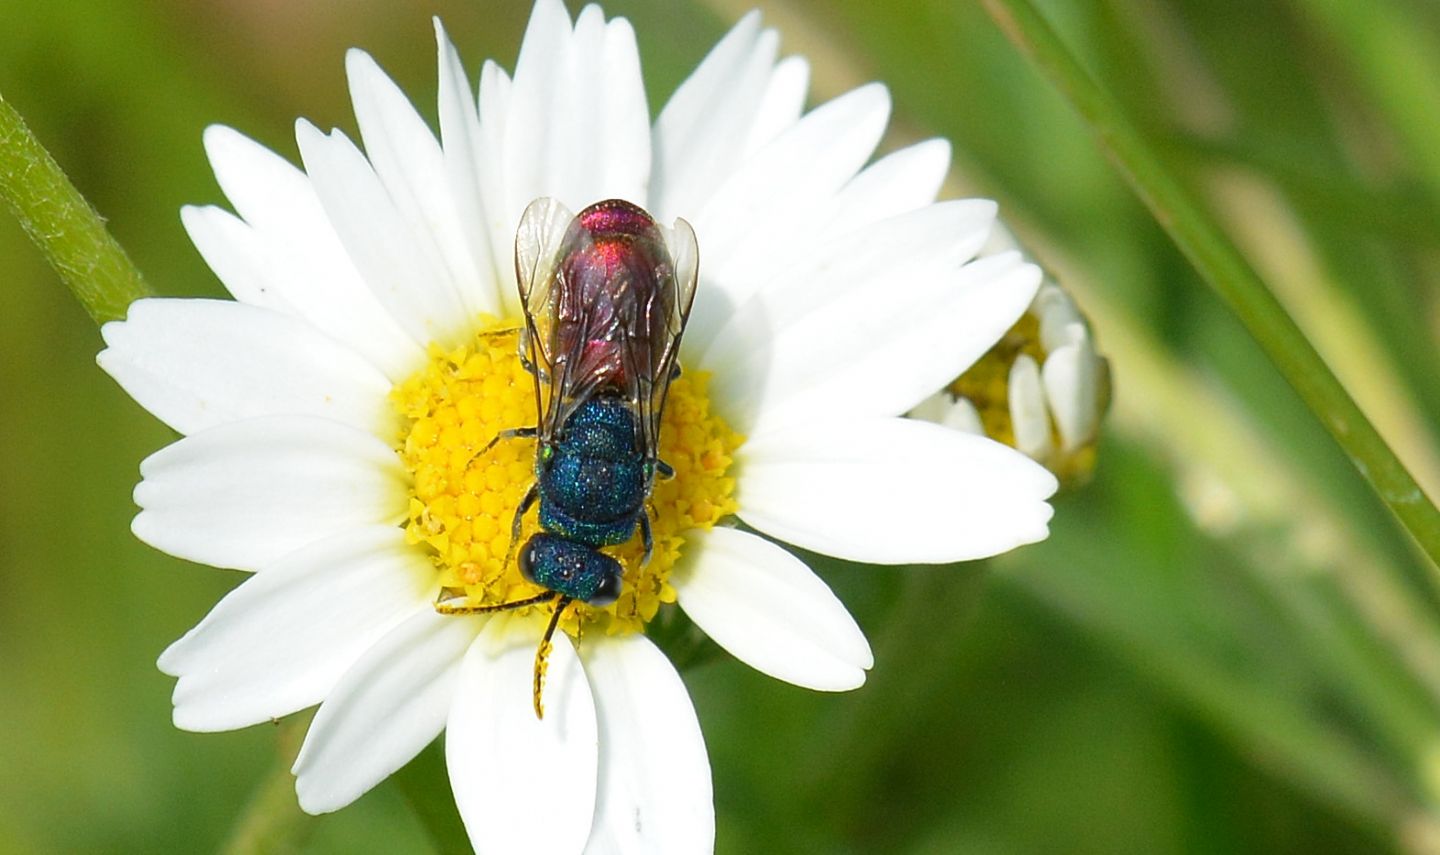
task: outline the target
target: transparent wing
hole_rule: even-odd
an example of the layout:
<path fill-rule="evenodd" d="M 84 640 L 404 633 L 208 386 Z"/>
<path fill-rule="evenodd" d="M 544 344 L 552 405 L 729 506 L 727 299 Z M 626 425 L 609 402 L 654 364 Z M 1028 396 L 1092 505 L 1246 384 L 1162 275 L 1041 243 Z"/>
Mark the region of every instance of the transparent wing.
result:
<path fill-rule="evenodd" d="M 675 377 L 680 343 L 693 302 L 698 278 L 698 244 L 692 227 L 684 219 L 677 219 L 673 229 L 664 229 L 670 264 L 657 269 L 654 287 L 642 290 L 649 298 L 639 303 L 626 331 L 627 353 L 632 361 L 626 373 L 631 380 L 631 395 L 636 407 L 641 447 L 651 459 L 657 456 L 660 427 L 670 382 Z"/>
<path fill-rule="evenodd" d="M 563 245 L 574 215 L 554 198 L 543 197 L 535 200 L 525 210 L 516 234 L 515 255 L 517 283 L 526 323 L 519 340 L 520 355 L 527 360 L 534 371 L 539 435 L 543 439 L 553 437 L 563 420 L 558 404 L 561 386 L 558 375 L 569 367 L 568 355 L 557 352 L 555 337 L 556 321 L 564 292 L 563 283 L 558 281 Z"/>

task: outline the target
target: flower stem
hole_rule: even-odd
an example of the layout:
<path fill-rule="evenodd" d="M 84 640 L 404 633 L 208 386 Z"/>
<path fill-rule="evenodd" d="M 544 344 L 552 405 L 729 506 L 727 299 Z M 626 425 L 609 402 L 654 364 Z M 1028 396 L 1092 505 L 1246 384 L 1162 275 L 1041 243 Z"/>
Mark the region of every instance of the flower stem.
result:
<path fill-rule="evenodd" d="M 435 740 L 391 778 L 417 818 L 428 833 L 436 851 L 442 855 L 469 855 L 472 851 L 465 828 L 461 819 L 449 786 L 444 753 L 441 741 Z"/>
<path fill-rule="evenodd" d="M 1428 557 L 1432 568 L 1428 582 L 1432 591 L 1440 591 L 1440 513 L 1352 399 L 1268 287 L 1189 192 L 1170 173 L 1118 104 L 1090 77 L 1029 0 L 983 0 L 987 11 L 1009 38 L 1037 65 L 1080 115 L 1131 186 L 1203 278 L 1227 302 L 1280 371 Z"/>
<path fill-rule="evenodd" d="M 255 788 L 247 805 L 236 821 L 228 838 L 218 850 L 224 855 L 252 855 L 300 850 L 315 828 L 314 818 L 304 813 L 298 805 L 290 767 L 309 724 L 310 716 L 306 715 L 281 723 L 277 739 L 275 764 Z"/>
<path fill-rule="evenodd" d="M 96 323 L 122 318 L 129 303 L 152 293 L 133 263 L 105 227 L 104 221 L 67 178 L 64 172 L 26 126 L 18 112 L 0 96 L 0 195 L 14 212 L 24 229 Z"/>

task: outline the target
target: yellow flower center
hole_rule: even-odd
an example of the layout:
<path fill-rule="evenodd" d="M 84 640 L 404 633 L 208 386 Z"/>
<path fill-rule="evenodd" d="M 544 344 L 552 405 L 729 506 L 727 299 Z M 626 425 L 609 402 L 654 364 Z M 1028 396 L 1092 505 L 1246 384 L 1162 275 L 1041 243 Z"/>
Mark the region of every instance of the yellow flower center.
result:
<path fill-rule="evenodd" d="M 471 606 L 499 605 L 535 596 L 544 590 L 524 580 L 511 556 L 511 527 L 518 504 L 534 482 L 535 440 L 528 438 L 501 439 L 486 451 L 486 446 L 503 431 L 537 424 L 535 381 L 517 357 L 518 320 L 488 325 L 470 343 L 448 351 L 432 345 L 426 367 L 393 389 L 390 398 L 405 420 L 398 450 L 413 478 L 406 530 L 407 542 L 427 548 L 437 569 L 437 589 L 463 590 Z M 688 372 L 671 383 L 660 435 L 659 457 L 674 469 L 674 478 L 656 480 L 650 503 L 654 550 L 648 563 L 641 567 L 643 549 L 638 535 L 619 547 L 604 549 L 624 566 L 623 591 L 616 603 L 602 608 L 581 603 L 570 608 L 560 626 L 573 635 L 598 630 L 611 634 L 641 631 L 662 604 L 676 600 L 668 579 L 684 545 L 685 531 L 708 528 L 735 511 L 734 479 L 726 475 L 742 439 L 710 411 L 706 375 Z M 516 548 L 540 529 L 534 510 L 525 516 Z"/>

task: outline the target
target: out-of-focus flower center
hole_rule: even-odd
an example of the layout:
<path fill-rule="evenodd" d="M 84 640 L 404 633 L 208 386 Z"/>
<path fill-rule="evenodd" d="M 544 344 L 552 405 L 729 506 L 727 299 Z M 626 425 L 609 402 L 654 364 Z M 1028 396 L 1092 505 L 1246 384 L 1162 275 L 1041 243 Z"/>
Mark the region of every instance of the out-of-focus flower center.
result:
<path fill-rule="evenodd" d="M 1064 486 L 1073 487 L 1086 482 L 1094 470 L 1099 427 L 1110 400 L 1109 365 L 1096 351 L 1089 328 L 1072 300 L 1057 285 L 1045 284 L 1025 315 L 978 361 L 944 391 L 954 409 L 927 407 L 916 414 L 977 432 L 1021 450 L 1054 472 Z"/>
<path fill-rule="evenodd" d="M 1038 364 L 1043 364 L 1046 355 L 1040 341 L 1038 318 L 1027 313 L 975 364 L 946 388 L 953 396 L 971 401 L 978 413 L 986 436 L 1008 445 L 1017 445 L 1010 403 L 1010 375 L 1017 358 L 1022 354 L 1028 355 Z"/>
<path fill-rule="evenodd" d="M 432 345 L 426 367 L 393 389 L 390 397 L 406 423 L 397 449 L 413 477 L 406 529 L 408 542 L 428 548 L 437 569 L 437 588 L 462 590 L 473 606 L 497 605 L 534 596 L 542 590 L 523 579 L 511 554 L 511 530 L 516 508 L 535 480 L 535 440 L 528 438 L 503 439 L 484 449 L 502 431 L 536 425 L 535 379 L 523 368 L 517 354 L 518 320 L 494 324 L 482 330 L 471 343 L 448 351 Z M 569 632 L 601 630 L 611 634 L 640 631 L 662 604 L 676 600 L 668 578 L 683 548 L 685 530 L 707 529 L 736 510 L 733 478 L 727 476 L 733 453 L 743 440 L 710 411 L 706 375 L 688 372 L 671 383 L 660 435 L 659 456 L 675 470 L 674 478 L 656 480 L 650 503 L 654 550 L 648 563 L 641 567 L 643 549 L 638 534 L 622 546 L 605 549 L 624 566 L 623 591 L 617 602 L 603 609 L 579 603 L 561 625 Z M 533 509 L 524 519 L 517 547 L 540 529 Z"/>

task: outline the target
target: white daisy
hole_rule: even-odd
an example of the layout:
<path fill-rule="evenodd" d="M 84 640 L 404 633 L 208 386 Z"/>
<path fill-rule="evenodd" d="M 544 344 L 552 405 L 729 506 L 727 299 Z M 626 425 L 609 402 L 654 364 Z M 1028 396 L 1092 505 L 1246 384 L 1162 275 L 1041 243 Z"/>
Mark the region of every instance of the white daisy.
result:
<path fill-rule="evenodd" d="M 949 162 L 942 140 L 906 148 L 867 166 L 889 118 L 887 90 L 868 85 L 805 113 L 806 62 L 777 58 L 777 37 L 752 13 L 729 32 L 650 123 L 632 27 L 587 6 L 573 24 L 559 0 L 539 0 L 512 77 L 487 62 L 476 102 L 455 50 L 438 25 L 440 140 L 366 53 L 352 51 L 346 62 L 364 153 L 341 132 L 296 125 L 303 171 L 230 129 L 209 128 L 204 143 L 234 213 L 208 206 L 183 212 L 194 242 L 236 301 L 147 299 L 105 330 L 100 364 L 142 405 L 185 436 L 143 462 L 134 532 L 173 556 L 254 573 L 159 660 L 176 677 L 175 723 L 198 732 L 238 728 L 320 705 L 295 766 L 300 804 L 311 813 L 340 809 L 400 767 L 443 731 L 455 800 L 479 852 L 697 852 L 711 849 L 714 822 L 708 761 L 695 714 L 678 674 L 640 629 L 671 600 L 723 647 L 758 670 L 807 688 L 838 691 L 860 686 L 873 659 L 863 633 L 826 585 L 774 538 L 821 553 L 872 563 L 952 562 L 994 554 L 1045 537 L 1055 478 L 1020 454 L 991 441 L 899 417 L 985 352 L 1032 301 L 1041 273 L 1013 253 L 976 260 L 996 213 L 990 201 L 933 202 Z M 522 210 L 546 195 L 576 211 L 602 198 L 629 199 L 667 225 L 683 215 L 699 235 L 701 278 L 659 451 L 678 473 L 654 488 L 655 557 L 642 569 L 635 543 L 622 548 L 625 594 L 609 608 L 582 607 L 556 639 L 542 720 L 531 709 L 532 663 L 546 608 L 490 615 L 441 616 L 433 606 L 440 587 L 460 587 L 475 603 L 503 603 L 534 592 L 504 561 L 512 513 L 532 479 L 533 442 L 502 442 L 477 462 L 477 453 L 498 431 L 534 422 L 532 382 L 515 357 L 513 243 Z"/>

